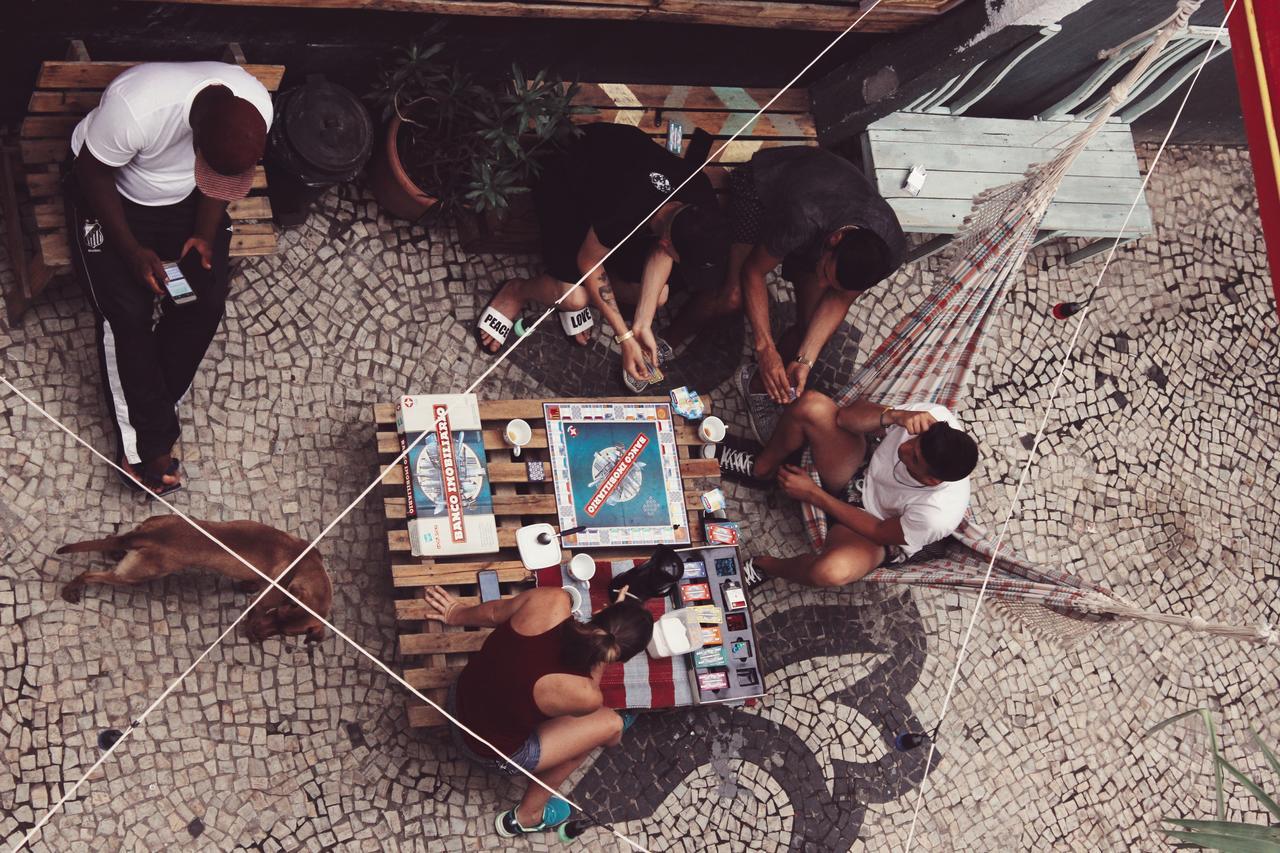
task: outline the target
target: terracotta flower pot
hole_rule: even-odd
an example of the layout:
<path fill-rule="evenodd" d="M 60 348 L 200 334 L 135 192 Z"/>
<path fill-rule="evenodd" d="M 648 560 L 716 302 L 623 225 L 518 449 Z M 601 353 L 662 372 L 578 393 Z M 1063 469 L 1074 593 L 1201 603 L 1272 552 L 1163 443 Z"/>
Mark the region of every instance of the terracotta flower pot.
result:
<path fill-rule="evenodd" d="M 376 150 L 370 164 L 370 186 L 380 206 L 390 213 L 405 219 L 416 220 L 437 203 L 437 199 L 429 195 L 416 185 L 403 168 L 398 153 L 397 139 L 402 120 L 398 116 L 392 116 L 386 129 L 384 144 Z"/>

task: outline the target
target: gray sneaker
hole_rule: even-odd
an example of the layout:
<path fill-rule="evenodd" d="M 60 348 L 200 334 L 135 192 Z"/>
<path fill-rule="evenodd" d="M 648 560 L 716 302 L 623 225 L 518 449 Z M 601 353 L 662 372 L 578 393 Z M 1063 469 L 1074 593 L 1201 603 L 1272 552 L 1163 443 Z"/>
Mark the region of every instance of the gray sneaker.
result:
<path fill-rule="evenodd" d="M 776 427 L 782 412 L 782 407 L 775 403 L 767 394 L 753 392 L 749 389 L 758 366 L 753 362 L 742 366 L 737 375 L 738 388 L 745 401 L 749 423 L 756 438 L 762 445 L 767 444 Z"/>

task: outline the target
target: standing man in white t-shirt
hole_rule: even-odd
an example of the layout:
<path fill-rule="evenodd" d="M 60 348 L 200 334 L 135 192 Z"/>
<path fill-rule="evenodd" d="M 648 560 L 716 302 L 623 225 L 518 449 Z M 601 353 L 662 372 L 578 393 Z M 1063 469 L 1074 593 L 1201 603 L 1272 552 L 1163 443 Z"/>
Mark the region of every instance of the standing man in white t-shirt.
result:
<path fill-rule="evenodd" d="M 926 546 L 949 536 L 960 524 L 970 500 L 969 476 L 978 462 L 977 445 L 945 407 L 921 402 L 895 408 L 860 399 L 842 408 L 822 393 L 809 390 L 786 409 L 767 446 L 757 454 L 729 451 L 721 461 L 723 468 L 750 466 L 750 475 L 761 480 L 775 477 L 788 496 L 813 505 L 827 514 L 830 525 L 823 552 L 791 558 L 754 557 L 744 573 L 751 587 L 774 575 L 812 586 L 837 586 L 856 581 L 878 566 L 904 562 Z M 808 444 L 823 486 L 816 484 L 803 469 L 785 462 Z"/>
<path fill-rule="evenodd" d="M 272 118 L 272 104 L 267 89 L 242 67 L 218 62 L 140 64 L 120 74 L 104 91 L 100 102 L 76 127 L 70 140 L 75 163 L 68 186 L 67 212 L 73 247 L 73 262 L 95 310 L 100 364 L 119 449 L 119 462 L 131 475 L 130 485 L 164 494 L 180 488 L 180 465 L 171 452 L 179 436 L 178 408 L 221 321 L 227 293 L 231 227 L 226 211 L 228 202 L 248 195 Z M 168 292 L 165 264 L 177 262 L 196 299 L 177 302 Z M 158 300 L 162 316 L 153 320 Z"/>

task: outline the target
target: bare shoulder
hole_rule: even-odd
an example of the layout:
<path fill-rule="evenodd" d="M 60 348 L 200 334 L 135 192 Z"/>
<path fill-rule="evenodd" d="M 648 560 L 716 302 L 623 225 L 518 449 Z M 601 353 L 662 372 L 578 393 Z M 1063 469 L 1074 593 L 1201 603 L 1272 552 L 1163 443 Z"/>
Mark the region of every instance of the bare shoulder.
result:
<path fill-rule="evenodd" d="M 542 587 L 524 592 L 514 600 L 516 608 L 510 619 L 511 626 L 517 633 L 530 636 L 544 632 L 565 620 L 571 613 L 571 603 L 569 595 L 563 588 L 553 587 Z"/>

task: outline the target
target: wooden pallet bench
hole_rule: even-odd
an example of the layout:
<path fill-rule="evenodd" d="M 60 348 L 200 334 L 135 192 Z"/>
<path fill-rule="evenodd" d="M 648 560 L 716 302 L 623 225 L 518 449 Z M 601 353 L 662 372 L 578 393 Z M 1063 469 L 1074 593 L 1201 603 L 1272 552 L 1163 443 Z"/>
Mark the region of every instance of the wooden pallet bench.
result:
<path fill-rule="evenodd" d="M 64 169 L 69 157 L 71 133 L 83 116 L 97 105 L 103 89 L 121 73 L 139 62 L 91 62 L 82 42 L 73 42 L 67 60 L 42 63 L 16 148 L 6 147 L 2 154 L 4 215 L 6 227 L 6 245 L 15 268 L 16 284 L 5 296 L 9 324 L 15 324 L 53 276 L 70 270 L 70 250 L 65 224 L 62 182 Z M 278 243 L 263 169 L 259 164 L 250 196 L 228 205 L 233 228 L 230 256 L 241 257 L 274 254 Z M 279 88 L 285 69 L 283 65 L 246 65 L 237 45 L 230 45 L 225 58 L 241 64 L 273 93 Z"/>
<path fill-rule="evenodd" d="M 717 156 L 704 170 L 717 190 L 726 190 L 729 170 L 747 161 L 762 148 L 790 145 L 818 145 L 807 89 L 793 88 L 782 93 L 759 119 L 753 116 L 778 94 L 779 89 L 620 83 L 583 83 L 575 103 L 593 108 L 596 112 L 576 117 L 579 123 L 610 122 L 628 124 L 644 129 L 658 142 L 665 145 L 671 123 L 679 123 L 683 132 L 682 152 L 688 147 L 696 130 L 701 129 L 712 137 L 711 153 Z M 529 194 L 518 195 L 509 213 L 500 219 L 482 216 L 463 217 L 459 224 L 463 249 L 468 252 L 535 252 L 540 244 L 537 224 Z M 721 146 L 741 129 L 742 133 L 720 151 Z"/>
<path fill-rule="evenodd" d="M 869 125 L 862 137 L 864 164 L 882 196 L 889 202 L 905 231 L 940 235 L 914 248 L 907 261 L 919 260 L 944 249 L 961 227 L 978 193 L 1021 179 L 1031 164 L 1046 161 L 1087 126 L 1087 121 L 999 119 L 897 111 Z M 1092 242 L 1065 257 L 1064 264 L 1074 263 L 1109 249 L 1119 232 L 1123 243 L 1153 232 L 1152 214 L 1142 191 L 1143 179 L 1129 124 L 1116 119 L 1105 125 L 1073 163 L 1042 220 L 1035 245 L 1060 237 L 1088 237 Z M 922 191 L 914 196 L 903 187 L 904 179 L 916 163 L 929 170 Z M 1129 211 L 1136 195 L 1139 199 L 1136 209 Z"/>
<path fill-rule="evenodd" d="M 552 481 L 528 482 L 526 461 L 549 462 L 543 403 L 581 402 L 586 400 L 522 400 L 481 401 L 480 410 L 500 546 L 499 553 L 430 559 L 414 557 L 410 550 L 402 465 L 394 466 L 383 475 L 383 502 L 395 599 L 399 651 L 406 681 L 443 706 L 449 689 L 470 655 L 481 646 L 490 629 L 455 627 L 424 619 L 426 586 L 442 586 L 468 603 L 477 602 L 476 574 L 484 570 L 496 570 L 504 598 L 534 586 L 534 576 L 521 564 L 515 544 L 515 532 L 526 523 L 558 522 Z M 720 484 L 719 462 L 701 457 L 702 444 L 694 428 L 676 415 L 676 433 L 693 545 L 706 543 L 700 520 L 700 494 Z M 388 403 L 373 406 L 379 464 L 385 468 L 401 451 L 396 431 L 394 404 Z M 533 440 L 515 460 L 501 435 L 507 421 L 521 417 L 533 427 Z M 410 727 L 438 726 L 445 722 L 437 711 L 414 697 L 408 697 L 407 713 Z M 647 557 L 649 552 L 632 549 L 593 549 L 592 553 L 604 553 L 613 558 Z M 592 402 L 664 402 L 666 397 L 594 398 Z"/>

